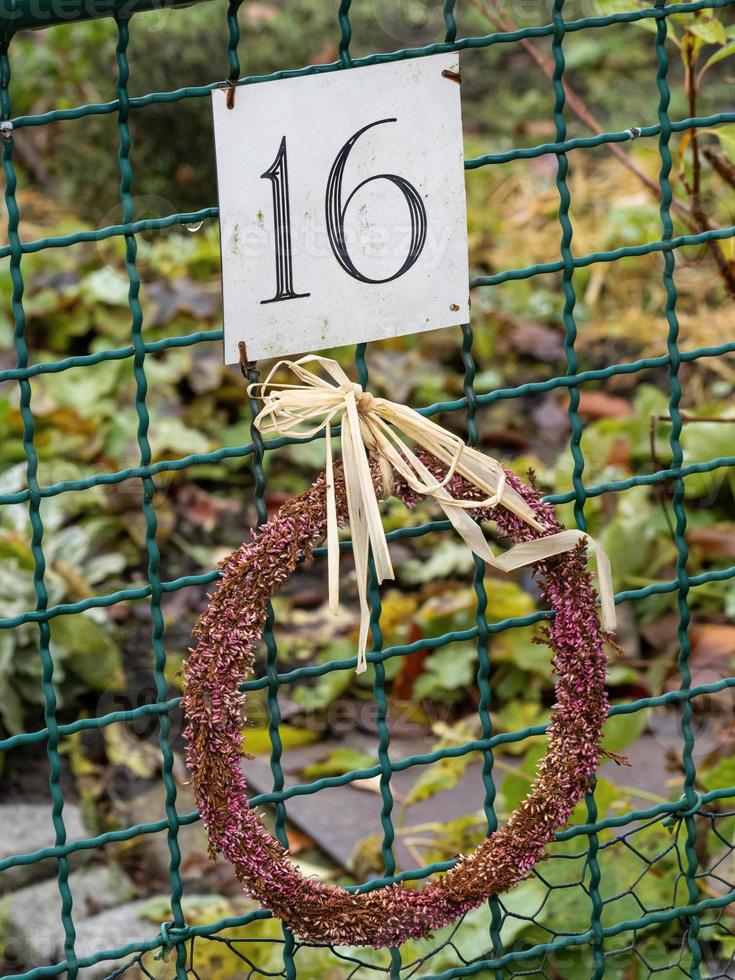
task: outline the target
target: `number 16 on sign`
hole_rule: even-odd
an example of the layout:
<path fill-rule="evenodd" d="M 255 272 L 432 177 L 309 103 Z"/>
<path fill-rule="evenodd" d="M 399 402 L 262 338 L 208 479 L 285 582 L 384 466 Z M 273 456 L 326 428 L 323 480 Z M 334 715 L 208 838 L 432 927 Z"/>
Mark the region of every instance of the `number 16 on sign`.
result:
<path fill-rule="evenodd" d="M 250 359 L 277 357 L 456 325 L 469 319 L 466 211 L 458 64 L 454 53 L 238 87 L 232 109 L 223 90 L 213 92 L 220 213 L 226 363 L 239 359 L 239 341 L 245 341 Z"/>

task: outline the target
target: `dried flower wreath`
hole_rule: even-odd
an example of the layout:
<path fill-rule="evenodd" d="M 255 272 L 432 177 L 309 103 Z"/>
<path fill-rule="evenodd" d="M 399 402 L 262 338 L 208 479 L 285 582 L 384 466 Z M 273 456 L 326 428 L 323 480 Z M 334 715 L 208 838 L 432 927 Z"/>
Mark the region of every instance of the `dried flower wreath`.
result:
<path fill-rule="evenodd" d="M 416 471 L 393 466 L 391 493 L 410 507 L 428 486 L 452 514 L 446 498 L 457 501 L 473 524 L 495 520 L 500 534 L 531 550 L 540 545 L 543 557 L 534 559 L 533 571 L 545 600 L 556 613 L 544 633 L 557 675 L 556 694 L 546 754 L 541 761 L 530 794 L 506 822 L 470 855 L 462 855 L 449 871 L 419 888 L 397 883 L 361 894 L 305 877 L 263 825 L 259 814 L 248 806 L 246 781 L 242 768 L 242 734 L 245 698 L 238 685 L 253 672 L 255 649 L 261 637 L 268 601 L 295 569 L 336 527 L 352 519 L 354 540 L 355 486 L 348 469 L 332 468 L 330 454 L 327 469 L 308 490 L 285 504 L 275 516 L 221 564 L 221 583 L 194 630 L 198 642 L 186 662 L 184 707 L 188 717 L 188 758 L 196 797 L 209 836 L 211 857 L 221 852 L 232 864 L 248 893 L 308 941 L 339 945 L 397 946 L 452 922 L 493 895 L 508 890 L 526 876 L 586 790 L 601 758 L 600 738 L 608 707 L 605 686 L 607 622 L 600 623 L 596 606 L 597 597 L 587 565 L 584 535 L 561 550 L 544 550 L 543 540 L 567 534 L 534 488 L 525 487 L 512 473 L 502 474 L 496 500 L 488 497 L 486 484 L 463 474 L 455 459 L 447 472 L 446 460 L 422 449 L 414 457 L 425 484 L 417 489 Z M 386 469 L 379 459 L 364 457 L 372 492 L 387 494 Z M 361 430 L 380 399 L 362 399 L 361 389 L 344 379 L 356 399 L 357 421 Z M 601 588 L 604 612 L 607 586 Z M 598 549 L 598 574 L 603 563 Z M 343 449 L 347 436 L 343 419 Z"/>

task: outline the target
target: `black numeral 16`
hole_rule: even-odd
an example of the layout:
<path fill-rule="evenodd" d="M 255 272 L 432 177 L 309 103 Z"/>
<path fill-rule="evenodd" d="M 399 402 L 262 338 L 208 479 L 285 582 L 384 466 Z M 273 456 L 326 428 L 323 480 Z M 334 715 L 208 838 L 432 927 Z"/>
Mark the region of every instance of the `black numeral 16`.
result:
<path fill-rule="evenodd" d="M 371 123 L 358 130 L 341 148 L 332 165 L 327 182 L 325 197 L 325 213 L 328 238 L 335 257 L 342 268 L 355 279 L 365 283 L 376 284 L 389 282 L 400 277 L 414 265 L 422 251 L 426 240 L 427 222 L 425 207 L 415 187 L 403 177 L 383 173 L 367 178 L 356 186 L 343 202 L 343 176 L 349 155 L 358 139 L 369 129 L 385 123 L 396 122 L 396 118 L 386 118 Z M 344 222 L 347 209 L 358 191 L 369 183 L 382 179 L 390 181 L 402 192 L 408 206 L 411 230 L 408 254 L 399 269 L 393 274 L 381 279 L 370 278 L 359 271 L 350 257 L 345 238 Z M 284 135 L 274 161 L 260 177 L 271 181 L 275 224 L 275 253 L 276 291 L 274 297 L 260 302 L 270 303 L 309 296 L 309 293 L 297 293 L 294 288 L 291 237 L 290 203 L 286 140 Z"/>

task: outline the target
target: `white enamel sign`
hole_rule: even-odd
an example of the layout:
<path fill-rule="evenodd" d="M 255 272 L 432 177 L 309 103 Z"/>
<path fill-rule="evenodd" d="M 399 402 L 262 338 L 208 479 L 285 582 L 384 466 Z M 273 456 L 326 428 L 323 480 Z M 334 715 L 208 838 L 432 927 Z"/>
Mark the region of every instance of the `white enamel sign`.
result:
<path fill-rule="evenodd" d="M 227 92 L 218 88 L 213 97 L 220 212 L 226 363 L 238 361 L 238 342 L 245 341 L 250 360 L 289 355 L 460 324 L 469 320 L 467 235 L 458 59 L 452 53 L 237 87 L 233 108 L 227 108 Z"/>

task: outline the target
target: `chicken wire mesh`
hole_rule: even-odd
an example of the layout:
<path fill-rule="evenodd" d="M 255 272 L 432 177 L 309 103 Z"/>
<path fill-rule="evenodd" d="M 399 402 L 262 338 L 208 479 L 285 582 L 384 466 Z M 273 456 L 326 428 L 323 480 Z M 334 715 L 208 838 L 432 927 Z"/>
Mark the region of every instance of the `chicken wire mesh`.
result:
<path fill-rule="evenodd" d="M 695 703 L 735 686 L 735 676 L 694 685 L 690 665 L 690 590 L 735 577 L 735 565 L 689 575 L 685 479 L 734 466 L 735 456 L 684 463 L 681 365 L 732 354 L 735 343 L 680 350 L 676 273 L 677 249 L 735 237 L 735 226 L 674 236 L 671 179 L 673 134 L 735 122 L 735 112 L 674 120 L 670 116 L 668 25 L 674 15 L 731 6 L 735 0 L 666 4 L 566 20 L 564 0 L 555 0 L 548 25 L 458 38 L 454 0 L 443 2 L 445 42 L 352 58 L 350 0 L 342 0 L 335 12 L 340 61 L 256 77 L 243 76 L 238 53 L 240 0 L 212 4 L 212 18 L 223 17 L 230 80 L 245 84 L 430 54 L 516 44 L 526 38 L 548 38 L 554 64 L 551 92 L 554 142 L 467 159 L 466 170 L 551 154 L 555 158 L 560 252 L 547 262 L 476 277 L 470 284 L 475 290 L 550 273 L 559 275 L 564 298 L 565 372 L 550 379 L 478 394 L 472 328 L 460 330 L 465 397 L 420 408 L 425 414 L 462 413 L 469 443 L 478 443 L 477 409 L 533 393 L 567 390 L 573 489 L 547 498 L 554 503 L 573 503 L 577 526 L 585 531 L 587 500 L 660 484 L 671 494 L 677 577 L 617 594 L 618 604 L 673 593 L 678 603 L 678 689 L 614 705 L 611 714 L 627 716 L 651 707 L 674 706 L 679 712 L 679 756 L 683 774 L 681 798 L 610 816 L 599 816 L 594 786 L 585 797 L 585 819 L 559 833 L 550 859 L 535 871 L 523 896 L 494 896 L 473 926 L 469 947 L 463 923 L 419 945 L 386 952 L 334 949 L 315 965 L 314 948 L 276 926 L 263 932 L 266 910 L 191 926 L 184 913 L 179 832 L 199 819 L 195 812 L 178 812 L 170 717 L 179 700 L 167 694 L 164 597 L 191 585 L 203 590 L 217 579 L 216 571 L 164 580 L 157 541 L 156 478 L 200 464 L 239 458 L 251 461 L 258 518 L 267 520 L 265 454 L 278 452 L 288 440 L 264 442 L 254 428 L 251 443 L 154 463 L 149 438 L 147 359 L 162 350 L 221 342 L 221 330 L 207 330 L 152 342 L 145 340 L 136 235 L 217 217 L 216 207 L 140 220 L 135 213 L 130 118 L 152 104 L 205 98 L 223 82 L 131 97 L 128 52 L 132 21 L 153 4 L 116 1 L 76 10 L 79 15 L 114 15 L 117 31 L 115 100 L 13 117 L 11 99 L 12 33 L 19 28 L 45 26 L 60 19 L 53 6 L 16 2 L 3 13 L 6 34 L 0 52 L 0 88 L 8 243 L 0 251 L 11 278 L 16 366 L 0 371 L 0 382 L 18 382 L 26 466 L 26 488 L 0 496 L 0 505 L 25 505 L 30 516 L 36 608 L 0 621 L 3 631 L 36 624 L 47 727 L 3 738 L 0 752 L 43 743 L 48 757 L 54 846 L 3 858 L 0 871 L 51 859 L 56 864 L 64 941 L 63 959 L 12 975 L 28 979 L 78 973 L 101 964 L 114 976 L 137 971 L 147 976 L 209 976 L 225 949 L 245 976 L 327 976 L 454 977 L 561 976 L 618 977 L 734 977 L 735 937 L 726 911 L 735 896 L 733 786 L 701 789 L 695 759 Z M 244 689 L 266 692 L 273 788 L 251 802 L 273 805 L 277 838 L 287 845 L 287 803 L 295 796 L 378 777 L 384 876 L 356 887 L 363 891 L 397 880 L 419 880 L 450 865 L 437 863 L 396 873 L 393 773 L 472 753 L 481 756 L 487 833 L 496 828 L 494 749 L 543 734 L 543 725 L 498 735 L 490 722 L 492 637 L 543 620 L 547 612 L 488 623 L 484 566 L 475 561 L 476 627 L 385 648 L 380 628 L 381 598 L 373 582 L 370 589 L 378 763 L 368 768 L 285 787 L 279 693 L 296 681 L 354 669 L 355 657 L 279 672 L 273 616 L 265 628 L 266 672 Z M 14 149 L 15 134 L 24 129 L 108 114 L 118 119 L 121 222 L 107 227 L 34 240 L 22 237 Z M 24 255 L 117 237 L 125 241 L 131 343 L 123 347 L 33 363 L 26 337 Z M 134 379 L 139 465 L 55 483 L 40 483 L 32 382 L 44 375 L 114 360 L 129 361 Z M 50 604 L 46 584 L 44 502 L 57 495 L 128 481 L 141 483 L 148 584 L 57 605 Z M 50 630 L 53 619 L 134 599 L 150 603 L 155 702 L 62 724 L 58 720 Z M 166 801 L 164 817 L 82 839 L 68 839 L 60 755 L 64 740 L 79 732 L 145 718 L 156 720 Z M 77 951 L 70 869 L 75 854 L 142 837 L 162 834 L 169 850 L 170 918 L 158 931 L 119 947 L 109 935 L 94 951 Z M 568 138 L 564 81 L 566 36 L 646 20 L 653 26 L 650 42 L 658 89 L 657 124 L 580 138 Z M 640 138 L 658 141 L 661 234 L 651 242 L 574 255 L 568 153 Z M 586 266 L 661 252 L 668 340 L 660 355 L 581 372 L 576 352 L 575 271 Z M 385 663 L 420 649 L 439 650 L 460 639 L 476 641 L 479 738 L 424 754 L 393 760 Z M 592 485 L 586 482 L 579 389 L 587 383 L 653 369 L 668 372 L 671 464 L 654 472 Z M 446 521 L 391 531 L 392 540 L 448 529 Z M 358 381 L 369 385 L 369 345 L 360 345 L 354 358 Z M 616 871 L 621 853 L 636 859 L 637 874 L 625 881 Z M 537 923 L 526 943 L 514 941 L 515 925 Z M 553 928 L 539 913 L 552 902 L 561 910 Z M 27 84 L 18 65 L 12 85 Z"/>

